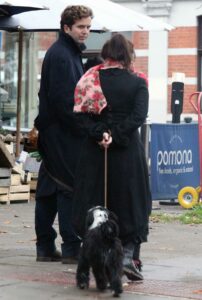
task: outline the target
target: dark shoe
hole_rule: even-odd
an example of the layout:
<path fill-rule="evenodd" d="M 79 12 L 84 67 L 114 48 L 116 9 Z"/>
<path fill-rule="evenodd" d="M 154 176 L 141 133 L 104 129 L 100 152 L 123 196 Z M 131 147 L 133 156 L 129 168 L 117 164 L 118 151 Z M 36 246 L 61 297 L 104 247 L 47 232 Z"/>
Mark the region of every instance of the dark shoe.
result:
<path fill-rule="evenodd" d="M 77 264 L 78 262 L 78 257 L 63 257 L 62 260 L 62 264 Z"/>
<path fill-rule="evenodd" d="M 52 254 L 48 255 L 37 255 L 36 261 L 45 262 L 52 262 L 61 261 L 62 259 L 61 252 L 57 250 L 55 250 Z"/>
<path fill-rule="evenodd" d="M 135 265 L 131 259 L 130 263 L 126 264 L 124 264 L 123 269 L 124 273 L 127 277 L 129 280 L 134 281 L 139 281 L 144 279 L 141 273 L 140 273 Z"/>

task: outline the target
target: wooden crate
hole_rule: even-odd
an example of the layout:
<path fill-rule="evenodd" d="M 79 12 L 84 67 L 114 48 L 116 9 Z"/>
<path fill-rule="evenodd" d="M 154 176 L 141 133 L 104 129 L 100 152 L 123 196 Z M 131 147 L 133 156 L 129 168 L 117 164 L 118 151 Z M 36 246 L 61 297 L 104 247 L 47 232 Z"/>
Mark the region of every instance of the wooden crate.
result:
<path fill-rule="evenodd" d="M 13 154 L 12 156 L 6 147 L 3 141 L 0 138 L 0 167 L 9 168 L 14 166 L 14 159 Z"/>
<path fill-rule="evenodd" d="M 6 187 L 10 186 L 11 182 L 11 168 L 0 168 L 0 187 Z"/>
<path fill-rule="evenodd" d="M 17 186 L 21 184 L 21 175 L 19 174 L 11 174 L 11 186 Z"/>
<path fill-rule="evenodd" d="M 15 164 L 12 169 L 12 173 L 15 174 L 21 174 L 23 171 L 23 163 L 15 163 Z"/>
<path fill-rule="evenodd" d="M 14 155 L 14 143 L 12 142 L 8 143 L 5 143 L 5 145 L 10 154 Z"/>
<path fill-rule="evenodd" d="M 7 194 L 5 189 L 1 191 L 2 193 L 0 196 L 0 202 L 10 204 L 10 202 L 25 200 L 29 202 L 30 200 L 30 185 L 28 184 L 25 185 L 11 186 L 8 188 Z"/>
<path fill-rule="evenodd" d="M 9 195 L 10 201 L 19 200 L 27 200 L 29 203 L 30 195 L 30 185 L 28 184 L 24 185 L 12 186 L 10 186 Z"/>
<path fill-rule="evenodd" d="M 0 202 L 7 202 L 8 200 L 9 191 L 9 187 L 0 187 Z"/>

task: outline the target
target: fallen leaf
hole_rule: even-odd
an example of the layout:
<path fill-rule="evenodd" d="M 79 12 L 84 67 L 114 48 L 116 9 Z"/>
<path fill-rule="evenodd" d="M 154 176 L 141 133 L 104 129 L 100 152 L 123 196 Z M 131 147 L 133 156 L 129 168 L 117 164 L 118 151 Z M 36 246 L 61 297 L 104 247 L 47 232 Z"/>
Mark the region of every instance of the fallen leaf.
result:
<path fill-rule="evenodd" d="M 202 294 L 202 290 L 196 290 L 192 292 L 195 294 Z"/>
<path fill-rule="evenodd" d="M 4 224 L 10 224 L 12 222 L 10 221 L 5 221 Z"/>

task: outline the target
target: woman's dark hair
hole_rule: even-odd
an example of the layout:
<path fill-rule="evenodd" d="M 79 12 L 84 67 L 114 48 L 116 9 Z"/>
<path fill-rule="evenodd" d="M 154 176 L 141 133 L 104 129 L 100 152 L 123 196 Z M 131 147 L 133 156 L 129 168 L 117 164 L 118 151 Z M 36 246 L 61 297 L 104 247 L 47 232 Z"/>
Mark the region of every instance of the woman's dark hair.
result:
<path fill-rule="evenodd" d="M 61 15 L 61 20 L 60 22 L 61 28 L 62 31 L 63 29 L 64 24 L 71 28 L 74 23 L 78 20 L 89 17 L 93 18 L 93 13 L 91 9 L 89 7 L 81 5 L 74 5 L 70 6 L 67 6 L 64 10 Z"/>
<path fill-rule="evenodd" d="M 129 45 L 129 51 L 131 52 L 133 60 L 134 59 L 136 58 L 136 53 L 135 52 L 133 43 L 129 40 L 127 40 L 127 41 Z"/>
<path fill-rule="evenodd" d="M 115 34 L 112 38 L 105 43 L 101 51 L 101 55 L 103 59 L 111 59 L 115 61 L 121 62 L 125 68 L 129 68 L 131 64 L 133 54 L 131 51 L 131 45 L 129 45 L 129 41 L 121 34 Z"/>

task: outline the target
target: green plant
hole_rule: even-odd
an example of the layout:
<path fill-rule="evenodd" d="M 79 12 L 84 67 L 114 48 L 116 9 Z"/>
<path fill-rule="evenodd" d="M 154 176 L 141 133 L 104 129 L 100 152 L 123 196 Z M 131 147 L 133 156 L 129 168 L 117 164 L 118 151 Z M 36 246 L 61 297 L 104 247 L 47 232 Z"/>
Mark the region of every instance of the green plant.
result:
<path fill-rule="evenodd" d="M 42 158 L 39 152 L 37 151 L 33 151 L 35 152 L 30 152 L 29 155 L 30 157 L 35 158 L 36 158 L 36 159 L 39 163 L 42 159 Z"/>
<path fill-rule="evenodd" d="M 187 211 L 179 214 L 173 214 L 158 212 L 159 213 L 153 212 L 150 217 L 150 221 L 155 223 L 160 222 L 164 223 L 179 222 L 183 224 L 202 224 L 202 204 L 200 203 Z"/>
<path fill-rule="evenodd" d="M 180 216 L 179 217 L 180 222 L 182 222 L 184 224 L 202 224 L 202 204 L 199 204 L 195 206 L 190 210 L 186 212 Z"/>
<path fill-rule="evenodd" d="M 170 223 L 174 221 L 178 220 L 178 216 L 172 214 L 171 216 L 171 214 L 163 213 L 159 212 L 161 213 L 152 213 L 150 217 L 150 220 L 155 223 L 161 222 L 164 223 Z"/>

